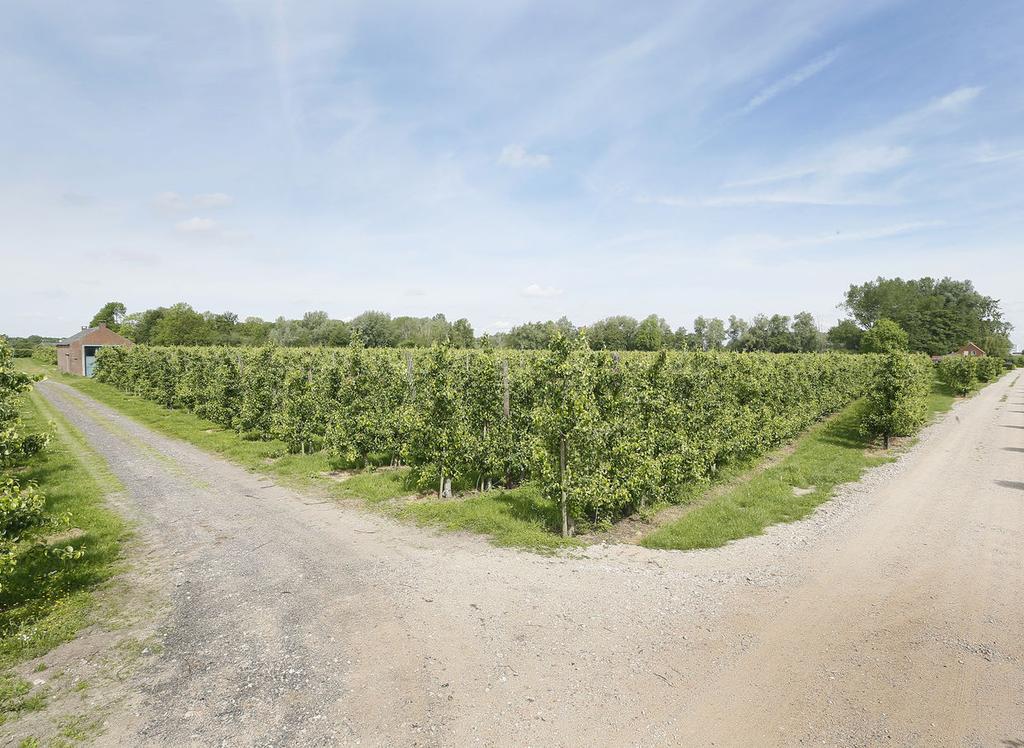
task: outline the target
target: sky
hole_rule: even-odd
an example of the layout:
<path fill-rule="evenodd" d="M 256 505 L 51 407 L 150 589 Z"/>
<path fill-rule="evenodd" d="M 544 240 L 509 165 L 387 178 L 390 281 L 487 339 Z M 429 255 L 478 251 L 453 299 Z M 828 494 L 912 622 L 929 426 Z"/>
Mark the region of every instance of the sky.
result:
<path fill-rule="evenodd" d="M 139 3 L 35 1 L 0 5 L 0 330 L 12 335 L 72 333 L 108 300 L 121 300 L 132 312 L 185 300 L 197 309 L 274 319 L 320 308 L 343 320 L 371 308 L 398 314 L 468 317 L 479 332 L 565 315 L 581 325 L 612 314 L 657 315 L 690 329 L 694 317 L 812 312 L 824 328 L 836 322 L 845 289 L 879 276 L 967 278 L 1001 302 L 1019 346 L 1024 338 L 1024 10 L 1018 0 L 687 2 L 377 2 L 216 0 Z"/>

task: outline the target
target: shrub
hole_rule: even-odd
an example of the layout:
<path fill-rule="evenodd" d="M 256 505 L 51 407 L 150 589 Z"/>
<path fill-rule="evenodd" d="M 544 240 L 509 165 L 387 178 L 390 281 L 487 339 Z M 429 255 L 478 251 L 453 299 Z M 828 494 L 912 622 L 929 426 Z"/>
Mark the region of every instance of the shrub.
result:
<path fill-rule="evenodd" d="M 52 345 L 42 344 L 38 344 L 31 350 L 31 358 L 36 361 L 45 365 L 57 365 L 57 354 L 56 347 Z"/>
<path fill-rule="evenodd" d="M 884 448 L 888 449 L 891 436 L 906 436 L 912 434 L 924 423 L 927 412 L 927 399 L 932 373 L 928 358 L 892 350 L 882 359 L 874 373 L 866 398 L 866 402 L 861 421 L 861 430 L 869 436 L 883 436 Z"/>
<path fill-rule="evenodd" d="M 988 356 L 977 358 L 976 365 L 977 376 L 980 382 L 991 382 L 998 378 L 1005 370 L 1004 363 L 1000 358 Z"/>
<path fill-rule="evenodd" d="M 907 351 L 909 338 L 907 333 L 895 321 L 888 319 L 880 319 L 868 330 L 862 336 L 860 342 L 860 351 L 867 353 L 887 353 L 891 351 Z"/>
<path fill-rule="evenodd" d="M 956 395 L 965 396 L 970 391 L 977 381 L 977 369 L 976 358 L 971 356 L 963 356 L 951 355 L 941 359 L 937 368 L 939 379 L 953 390 Z"/>
<path fill-rule="evenodd" d="M 33 377 L 14 369 L 12 352 L 5 339 L 0 338 L 0 590 L 3 585 L 3 577 L 9 574 L 32 539 L 57 522 L 46 517 L 44 496 L 31 484 L 23 486 L 8 470 L 34 455 L 47 444 L 48 434 L 25 434 L 16 399 L 32 387 Z"/>

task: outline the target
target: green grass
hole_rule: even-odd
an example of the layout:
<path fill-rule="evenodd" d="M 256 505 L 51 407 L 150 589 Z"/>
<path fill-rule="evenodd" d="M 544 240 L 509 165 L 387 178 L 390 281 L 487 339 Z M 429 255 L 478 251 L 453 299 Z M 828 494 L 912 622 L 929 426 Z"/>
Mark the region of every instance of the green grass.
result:
<path fill-rule="evenodd" d="M 829 498 L 837 485 L 857 480 L 866 469 L 891 461 L 899 454 L 895 448 L 886 453 L 874 447 L 858 428 L 863 402 L 856 402 L 835 416 L 815 426 L 798 439 L 794 450 L 776 465 L 754 474 L 706 504 L 695 508 L 680 519 L 655 530 L 641 541 L 647 547 L 679 550 L 719 547 L 733 540 L 762 533 L 771 524 L 800 520 Z M 936 381 L 928 400 L 929 420 L 952 406 L 955 398 L 948 388 Z M 812 490 L 801 495 L 794 494 L 794 488 Z"/>
<path fill-rule="evenodd" d="M 24 713 L 41 710 L 46 704 L 46 691 L 38 688 L 34 693 L 30 682 L 10 673 L 0 675 L 0 726 L 16 719 Z"/>
<path fill-rule="evenodd" d="M 561 518 L 558 508 L 543 499 L 535 485 L 528 484 L 511 490 L 500 489 L 451 500 L 433 500 L 404 504 L 397 511 L 398 516 L 409 519 L 421 524 L 438 526 L 450 530 L 459 530 L 488 535 L 496 545 L 518 547 L 541 551 L 550 551 L 560 547 L 580 544 L 579 540 L 562 538 L 559 534 Z"/>
<path fill-rule="evenodd" d="M 23 556 L 0 592 L 0 670 L 48 652 L 57 645 L 69 640 L 83 627 L 92 622 L 93 591 L 122 568 L 121 545 L 130 534 L 123 520 L 105 504 L 104 496 L 121 486 L 99 455 L 89 447 L 82 436 L 37 393 L 33 392 L 23 399 L 22 414 L 28 430 L 43 431 L 53 424 L 54 438 L 46 449 L 32 459 L 18 477 L 22 482 L 35 481 L 45 496 L 47 511 L 54 514 L 70 513 L 72 526 L 81 532 L 71 541 L 55 538 L 50 545 L 65 545 L 70 542 L 84 551 L 81 558 L 67 562 L 38 551 Z"/>

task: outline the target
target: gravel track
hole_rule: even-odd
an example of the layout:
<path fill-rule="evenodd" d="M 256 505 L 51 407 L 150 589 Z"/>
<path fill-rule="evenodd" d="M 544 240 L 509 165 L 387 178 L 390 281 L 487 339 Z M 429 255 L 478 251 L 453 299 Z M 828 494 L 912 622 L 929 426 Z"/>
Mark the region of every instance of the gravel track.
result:
<path fill-rule="evenodd" d="M 172 610 L 160 626 L 164 651 L 130 681 L 131 705 L 110 719 L 102 741 L 128 745 L 665 745 L 1024 745 L 1024 707 L 1024 638 L 1020 633 L 1024 567 L 1024 385 L 1010 375 L 954 409 L 897 462 L 873 470 L 809 518 L 715 550 L 680 553 L 609 544 L 551 558 L 492 547 L 474 536 L 433 533 L 291 491 L 174 439 L 166 439 L 59 382 L 41 381 L 38 390 L 82 431 L 122 481 Z"/>

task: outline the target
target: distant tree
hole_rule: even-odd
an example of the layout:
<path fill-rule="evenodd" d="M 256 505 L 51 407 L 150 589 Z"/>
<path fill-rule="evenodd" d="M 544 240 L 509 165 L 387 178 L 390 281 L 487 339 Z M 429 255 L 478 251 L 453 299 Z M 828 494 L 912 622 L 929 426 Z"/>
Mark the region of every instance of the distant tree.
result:
<path fill-rule="evenodd" d="M 395 347 L 398 343 L 398 338 L 389 314 L 373 310 L 362 313 L 350 321 L 351 328 L 359 333 L 365 347 Z"/>
<path fill-rule="evenodd" d="M 624 315 L 618 315 L 599 320 L 587 328 L 587 337 L 592 349 L 624 351 L 633 349 L 638 329 L 640 323 L 633 317 Z"/>
<path fill-rule="evenodd" d="M 799 348 L 795 337 L 790 328 L 790 317 L 777 314 L 770 317 L 766 315 L 759 315 L 755 316 L 752 323 L 746 331 L 739 339 L 739 349 L 747 351 L 788 352 L 798 352 Z"/>
<path fill-rule="evenodd" d="M 1009 333 L 1013 328 L 1003 317 L 998 300 L 980 294 L 969 280 L 959 281 L 947 277 L 937 281 L 929 277 L 907 280 L 899 278 L 889 279 L 880 277 L 873 281 L 849 287 L 843 305 L 863 328 L 869 328 L 882 319 L 891 319 L 908 333 L 908 349 L 938 355 L 954 351 L 969 341 L 979 344 L 991 355 L 1004 356 L 1010 349 Z"/>
<path fill-rule="evenodd" d="M 864 331 L 851 319 L 844 319 L 828 330 L 826 337 L 828 347 L 834 350 L 847 351 L 860 351 L 860 344 Z"/>
<path fill-rule="evenodd" d="M 518 349 L 539 349 L 547 347 L 552 340 L 560 333 L 563 337 L 572 338 L 577 334 L 577 328 L 564 316 L 557 321 L 537 322 L 526 323 L 512 328 L 504 337 L 504 342 L 507 347 Z"/>
<path fill-rule="evenodd" d="M 262 345 L 268 342 L 270 332 L 273 327 L 273 323 L 265 321 L 258 317 L 251 316 L 236 325 L 236 334 L 241 345 Z"/>
<path fill-rule="evenodd" d="M 743 342 L 749 328 L 749 324 L 744 320 L 733 315 L 730 315 L 729 322 L 726 332 L 726 347 L 731 350 L 743 350 Z"/>
<path fill-rule="evenodd" d="M 866 353 L 887 353 L 893 351 L 906 351 L 908 347 L 908 334 L 894 321 L 887 319 L 880 319 L 867 331 L 863 335 L 861 339 L 861 350 Z"/>
<path fill-rule="evenodd" d="M 818 328 L 813 316 L 805 311 L 794 316 L 792 324 L 792 333 L 797 350 L 804 352 L 817 352 L 823 350 L 825 346 L 825 337 Z"/>
<path fill-rule="evenodd" d="M 672 334 L 670 344 L 669 344 L 672 349 L 679 350 L 686 350 L 689 346 L 689 336 L 685 327 L 679 326 Z"/>
<path fill-rule="evenodd" d="M 151 342 L 156 345 L 206 345 L 211 343 L 213 336 L 202 314 L 198 313 L 188 304 L 182 302 L 174 305 L 166 310 L 159 320 L 154 324 Z"/>
<path fill-rule="evenodd" d="M 210 333 L 211 342 L 221 345 L 230 345 L 240 343 L 237 334 L 238 315 L 229 311 L 217 314 L 207 312 L 203 316 Z"/>
<path fill-rule="evenodd" d="M 632 349 L 646 351 L 656 351 L 663 348 L 672 335 L 671 329 L 665 320 L 652 313 L 640 323 L 637 329 Z"/>
<path fill-rule="evenodd" d="M 124 319 L 127 312 L 126 306 L 122 303 L 117 301 L 112 301 L 107 303 L 95 314 L 90 323 L 90 327 L 96 327 L 101 324 L 105 324 L 110 328 L 116 331 L 119 330 L 121 324 Z"/>
<path fill-rule="evenodd" d="M 727 338 L 726 324 L 719 318 L 707 318 L 700 316 L 694 320 L 694 332 L 690 339 L 693 347 L 702 350 L 717 350 L 723 347 Z"/>
<path fill-rule="evenodd" d="M 459 348 L 469 348 L 473 347 L 475 342 L 474 331 L 469 321 L 465 318 L 460 318 L 451 324 L 449 336 L 452 346 Z"/>
<path fill-rule="evenodd" d="M 152 344 L 157 325 L 167 312 L 167 308 L 159 307 L 129 315 L 125 318 L 120 327 L 120 332 L 130 339 L 138 343 Z"/>

